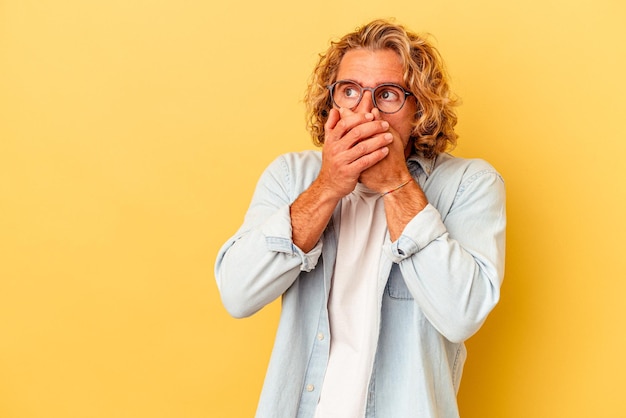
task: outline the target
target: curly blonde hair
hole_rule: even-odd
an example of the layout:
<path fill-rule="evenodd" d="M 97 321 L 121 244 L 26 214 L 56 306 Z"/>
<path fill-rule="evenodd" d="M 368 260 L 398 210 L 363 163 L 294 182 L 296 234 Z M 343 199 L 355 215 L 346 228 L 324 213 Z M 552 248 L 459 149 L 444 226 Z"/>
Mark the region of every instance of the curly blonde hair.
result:
<path fill-rule="evenodd" d="M 341 60 L 348 51 L 355 49 L 368 49 L 373 51 L 387 49 L 395 51 L 400 57 L 403 64 L 403 77 L 407 87 L 417 98 L 417 109 L 414 119 L 411 137 L 413 144 L 413 151 L 428 158 L 432 158 L 456 144 L 457 134 L 453 131 L 458 120 L 454 108 L 458 103 L 458 99 L 450 91 L 447 74 L 439 52 L 424 37 L 408 31 L 402 26 L 386 20 L 374 20 L 330 45 L 326 53 L 321 55 L 312 75 L 304 98 L 307 114 L 307 126 L 316 145 L 321 146 L 324 142 L 324 126 L 332 105 L 328 86 L 336 81 L 336 77 Z"/>

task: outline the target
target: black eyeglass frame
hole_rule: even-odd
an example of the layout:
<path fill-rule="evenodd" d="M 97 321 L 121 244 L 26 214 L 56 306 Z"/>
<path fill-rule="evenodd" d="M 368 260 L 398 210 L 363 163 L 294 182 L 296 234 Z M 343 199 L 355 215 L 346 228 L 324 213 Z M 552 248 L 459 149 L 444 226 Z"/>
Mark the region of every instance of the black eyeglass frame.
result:
<path fill-rule="evenodd" d="M 339 80 L 327 86 L 328 91 L 329 90 L 332 103 L 338 107 L 341 107 L 336 102 L 334 98 L 334 90 L 337 84 L 344 83 L 350 83 L 359 87 L 359 98 L 355 104 L 350 110 L 356 108 L 360 103 L 363 98 L 365 91 L 370 91 L 372 98 L 372 102 L 379 111 L 384 114 L 395 114 L 401 110 L 406 102 L 407 98 L 415 95 L 411 92 L 399 85 L 394 83 L 383 83 L 373 87 L 364 87 L 352 80 Z M 387 112 L 380 109 L 377 105 L 375 91 L 382 87 L 394 87 L 400 89 L 404 94 L 404 98 L 402 103 L 398 109 L 392 112 Z"/>

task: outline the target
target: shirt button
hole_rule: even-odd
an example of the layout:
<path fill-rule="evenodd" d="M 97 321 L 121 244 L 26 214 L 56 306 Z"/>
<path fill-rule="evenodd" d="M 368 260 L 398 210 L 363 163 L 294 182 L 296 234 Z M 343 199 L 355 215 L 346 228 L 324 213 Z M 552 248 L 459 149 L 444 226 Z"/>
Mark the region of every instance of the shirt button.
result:
<path fill-rule="evenodd" d="M 318 333 L 317 337 L 320 341 L 324 340 L 324 334 L 322 333 Z"/>
<path fill-rule="evenodd" d="M 313 384 L 309 384 L 306 386 L 306 390 L 309 392 L 315 391 L 314 390 L 315 388 Z"/>

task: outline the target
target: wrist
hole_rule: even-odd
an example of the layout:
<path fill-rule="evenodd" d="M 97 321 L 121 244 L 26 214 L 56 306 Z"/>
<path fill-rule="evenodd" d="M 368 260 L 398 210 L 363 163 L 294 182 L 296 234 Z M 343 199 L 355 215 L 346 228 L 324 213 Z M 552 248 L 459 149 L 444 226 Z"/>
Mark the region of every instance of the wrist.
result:
<path fill-rule="evenodd" d="M 390 189 L 386 191 L 381 193 L 380 195 L 383 197 L 388 195 L 399 190 L 400 189 L 406 186 L 411 182 L 414 180 L 412 178 L 408 178 L 395 187 Z"/>

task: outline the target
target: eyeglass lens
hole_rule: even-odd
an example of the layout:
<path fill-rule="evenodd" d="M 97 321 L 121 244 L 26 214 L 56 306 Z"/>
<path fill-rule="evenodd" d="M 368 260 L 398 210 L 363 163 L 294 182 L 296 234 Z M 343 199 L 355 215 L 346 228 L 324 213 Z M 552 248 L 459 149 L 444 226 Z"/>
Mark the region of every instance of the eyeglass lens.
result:
<path fill-rule="evenodd" d="M 336 83 L 332 91 L 333 100 L 337 106 L 351 109 L 357 106 L 362 98 L 364 91 L 369 90 L 372 92 L 372 98 L 375 106 L 381 111 L 387 113 L 395 113 L 401 109 L 406 99 L 405 91 L 401 87 L 390 84 L 383 84 L 373 88 L 365 88 L 354 82 L 348 81 L 341 81 Z"/>

